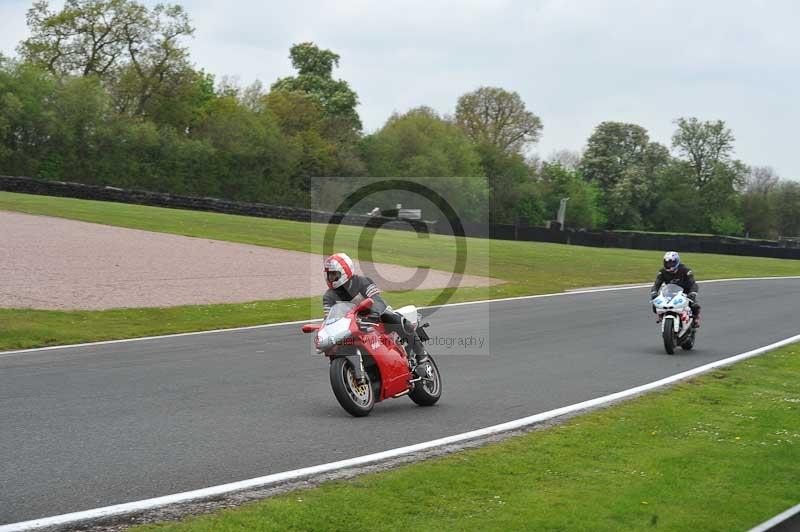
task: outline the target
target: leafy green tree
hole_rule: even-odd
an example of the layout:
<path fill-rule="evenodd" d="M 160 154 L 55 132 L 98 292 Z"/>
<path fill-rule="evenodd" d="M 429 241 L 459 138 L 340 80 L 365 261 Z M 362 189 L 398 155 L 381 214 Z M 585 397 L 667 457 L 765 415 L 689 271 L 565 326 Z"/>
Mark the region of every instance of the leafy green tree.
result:
<path fill-rule="evenodd" d="M 528 181 L 520 184 L 515 187 L 514 210 L 515 222 L 526 222 L 531 226 L 542 225 L 549 219 L 542 193 L 537 183 Z"/>
<path fill-rule="evenodd" d="M 676 120 L 677 129 L 672 138 L 672 145 L 689 164 L 698 189 L 701 190 L 712 180 L 720 165 L 724 165 L 730 162 L 734 147 L 735 138 L 723 120 L 702 122 L 694 117 L 690 118 L 680 118 Z"/>
<path fill-rule="evenodd" d="M 595 229 L 605 224 L 605 214 L 600 206 L 601 191 L 595 183 L 590 183 L 584 179 L 579 170 L 570 170 L 555 162 L 546 162 L 542 165 L 540 177 L 540 189 L 548 219 L 555 219 L 561 199 L 569 198 L 566 213 L 565 225 L 573 227 Z"/>
<path fill-rule="evenodd" d="M 775 224 L 775 229 L 779 236 L 784 237 L 796 237 L 800 236 L 800 183 L 793 181 L 781 181 L 771 193 L 773 203 L 776 215 Z"/>
<path fill-rule="evenodd" d="M 773 169 L 769 167 L 754 167 L 749 174 L 741 200 L 742 206 L 744 230 L 749 236 L 766 238 L 772 236 L 775 219 L 775 214 L 771 199 L 772 194 L 779 182 L 779 178 Z"/>
<path fill-rule="evenodd" d="M 379 131 L 365 138 L 364 149 L 370 175 L 377 176 L 407 176 L 412 177 L 429 176 L 433 177 L 448 176 L 483 176 L 479 155 L 469 139 L 454 125 L 444 120 L 432 108 L 420 107 L 411 110 L 404 114 L 393 114 Z"/>
<path fill-rule="evenodd" d="M 218 97 L 212 103 L 203 122 L 198 128 L 194 138 L 207 139 L 216 151 L 211 170 L 215 173 L 221 197 L 251 201 L 275 200 L 291 192 L 282 186 L 279 194 L 271 194 L 270 187 L 276 184 L 284 184 L 292 169 L 290 153 L 274 116 L 267 112 L 253 113 L 233 97 Z M 301 200 L 302 190 L 298 190 L 290 199 L 294 205 Z"/>
<path fill-rule="evenodd" d="M 739 191 L 744 187 L 746 177 L 751 170 L 742 161 L 734 161 L 728 164 L 720 164 L 716 166 L 710 180 L 701 191 L 701 195 L 711 230 L 714 234 L 740 236 L 744 234 L 744 226 L 741 208 L 741 195 Z"/>
<path fill-rule="evenodd" d="M 530 169 L 520 154 L 504 152 L 494 145 L 482 144 L 476 147 L 490 190 L 490 221 L 494 223 L 513 224 L 520 218 L 534 224 L 543 222 L 543 208 L 533 189 Z"/>
<path fill-rule="evenodd" d="M 13 88 L 13 80 L 8 72 L 9 66 L 9 60 L 0 53 L 0 162 L 4 162 L 11 154 L 11 147 L 8 145 L 11 138 L 10 133 L 13 127 L 12 122 L 14 116 L 18 114 L 20 102 L 16 95 L 12 92 Z"/>
<path fill-rule="evenodd" d="M 469 217 L 471 221 L 480 221 L 486 214 L 484 207 L 487 203 L 489 190 L 476 148 L 459 128 L 443 119 L 431 108 L 419 107 L 402 115 L 394 114 L 380 130 L 364 139 L 362 147 L 369 175 L 376 177 L 442 178 L 449 179 L 429 179 L 437 191 L 445 195 L 458 211 Z"/>
<path fill-rule="evenodd" d="M 59 178 L 80 179 L 84 182 L 97 182 L 102 179 L 95 166 L 99 153 L 101 137 L 106 130 L 107 123 L 112 119 L 110 114 L 111 104 L 108 93 L 104 90 L 96 77 L 71 77 L 62 80 L 56 87 L 53 102 L 53 122 L 52 135 L 48 143 L 48 162 L 57 163 L 58 170 L 44 177 Z"/>
<path fill-rule="evenodd" d="M 458 99 L 455 118 L 456 123 L 475 144 L 488 144 L 506 153 L 521 153 L 526 146 L 533 144 L 540 138 L 542 127 L 541 119 L 527 109 L 519 94 L 496 87 L 480 87 L 474 91 L 463 95 Z"/>
<path fill-rule="evenodd" d="M 261 99 L 266 110 L 274 116 L 281 131 L 286 138 L 294 160 L 292 174 L 297 180 L 297 186 L 307 193 L 311 190 L 311 179 L 315 177 L 336 175 L 337 169 L 337 145 L 325 137 L 326 127 L 325 113 L 318 99 L 304 92 L 279 90 L 271 92 Z"/>
<path fill-rule="evenodd" d="M 134 0 L 67 0 L 60 12 L 50 11 L 48 0 L 36 0 L 28 12 L 27 20 L 31 36 L 20 44 L 18 51 L 24 60 L 45 69 L 58 77 L 71 75 L 82 76 L 97 76 L 108 86 L 118 86 L 114 92 L 117 96 L 116 106 L 123 112 L 142 115 L 150 99 L 183 79 L 189 70 L 187 49 L 181 41 L 195 32 L 182 6 L 159 4 L 150 9 Z"/>
<path fill-rule="evenodd" d="M 742 163 L 732 159 L 734 137 L 723 121 L 701 123 L 697 118 L 676 119 L 677 129 L 673 137 L 673 148 L 678 151 L 680 158 L 677 164 L 671 165 L 665 184 L 658 185 L 671 199 L 660 198 L 660 205 L 655 209 L 653 217 L 662 230 L 676 230 L 722 234 L 741 234 L 744 230 L 739 191 L 743 188 L 749 169 Z M 673 216 L 672 226 L 668 225 L 664 205 L 671 204 L 671 212 L 682 214 Z"/>
<path fill-rule="evenodd" d="M 741 217 L 738 212 L 729 211 L 719 214 L 715 214 L 710 217 L 711 227 L 712 232 L 717 235 L 742 236 L 744 227 Z"/>
<path fill-rule="evenodd" d="M 608 223 L 612 228 L 642 229 L 648 226 L 648 216 L 656 193 L 655 186 L 655 175 L 670 162 L 670 155 L 666 147 L 654 142 L 650 142 L 648 133 L 643 127 L 633 124 L 614 122 L 604 122 L 597 126 L 590 137 L 580 165 L 584 177 L 590 181 L 597 183 L 604 193 L 604 202 L 608 217 Z"/>
<path fill-rule="evenodd" d="M 649 135 L 643 127 L 633 124 L 606 121 L 597 126 L 588 140 L 586 149 L 583 155 L 581 169 L 585 178 L 590 181 L 597 181 L 603 190 L 610 190 L 620 181 L 625 173 L 633 166 L 641 165 L 649 142 Z"/>
<path fill-rule="evenodd" d="M 324 132 L 326 125 L 326 119 L 325 112 L 318 99 L 303 91 L 281 91 L 272 91 L 260 99 L 261 108 L 269 110 L 275 117 L 282 131 L 288 135 L 296 135 L 307 131 Z"/>
<path fill-rule="evenodd" d="M 639 166 L 634 166 L 624 171 L 620 178 L 605 195 L 605 203 L 609 224 L 612 228 L 631 229 L 644 229 L 647 222 L 646 218 L 648 213 L 647 209 L 656 195 L 654 176 L 646 172 Z"/>
<path fill-rule="evenodd" d="M 271 87 L 272 91 L 300 91 L 310 94 L 319 101 L 333 127 L 345 135 L 361 132 L 362 125 L 356 109 L 359 98 L 346 81 L 332 78 L 333 68 L 339 65 L 340 56 L 329 50 L 321 49 L 311 41 L 293 45 L 290 51 L 290 58 L 293 66 L 299 73 L 295 76 L 278 79 Z"/>
<path fill-rule="evenodd" d="M 124 117 L 117 117 L 105 123 L 98 135 L 94 176 L 84 176 L 81 181 L 88 177 L 95 182 L 121 187 L 178 193 L 186 193 L 181 174 L 173 171 L 167 175 L 171 170 L 169 162 L 178 153 L 174 144 L 166 146 L 158 127 L 153 122 Z"/>
<path fill-rule="evenodd" d="M 652 210 L 648 218 L 648 228 L 657 231 L 665 231 L 699 233 L 708 233 L 706 213 L 703 207 L 702 197 L 698 194 L 691 176 L 689 165 L 686 161 L 675 160 L 657 173 L 655 180 L 656 196 L 654 200 Z"/>
<path fill-rule="evenodd" d="M 145 97 L 141 97 L 141 86 L 135 73 L 130 69 L 109 89 L 115 110 L 118 114 L 137 117 L 145 117 L 160 125 L 169 125 L 181 131 L 189 132 L 202 120 L 208 106 L 216 96 L 214 88 L 214 77 L 202 71 L 197 71 L 187 67 L 171 74 L 170 78 L 160 85 L 157 90 L 153 90 Z"/>
<path fill-rule="evenodd" d="M 650 142 L 648 132 L 641 126 L 634 124 L 606 121 L 597 126 L 588 141 L 580 166 L 585 178 L 590 181 L 596 181 L 604 191 L 610 191 L 628 173 L 636 166 L 638 172 L 649 173 L 669 162 L 669 154 L 664 146 Z"/>
<path fill-rule="evenodd" d="M 748 171 L 747 167 L 738 161 L 727 165 L 717 165 L 712 176 L 702 190 L 698 190 L 690 161 L 676 160 L 658 176 L 656 185 L 659 191 L 651 216 L 652 228 L 661 231 L 671 231 L 739 235 L 743 233 L 743 228 L 740 199 L 737 188 Z"/>
<path fill-rule="evenodd" d="M 608 217 L 608 223 L 612 228 L 643 229 L 649 228 L 650 224 L 648 219 L 659 193 L 656 176 L 671 163 L 668 149 L 655 142 L 649 143 L 640 162 L 626 168 L 618 180 L 610 190 L 606 191 L 604 203 Z"/>
<path fill-rule="evenodd" d="M 55 79 L 45 71 L 31 65 L 7 60 L 0 65 L 0 120 L 3 124 L 2 152 L 0 162 L 2 171 L 11 175 L 37 176 L 49 155 L 48 153 L 56 124 L 54 118 L 53 101 L 57 84 Z"/>

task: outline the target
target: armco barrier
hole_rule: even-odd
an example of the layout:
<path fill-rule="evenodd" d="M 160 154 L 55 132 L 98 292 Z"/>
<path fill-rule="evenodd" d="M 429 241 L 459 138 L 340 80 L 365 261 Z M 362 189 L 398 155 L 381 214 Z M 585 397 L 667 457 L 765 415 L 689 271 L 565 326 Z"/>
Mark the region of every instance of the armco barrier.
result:
<path fill-rule="evenodd" d="M 0 190 L 13 192 L 137 204 L 309 222 L 329 222 L 333 216 L 343 224 L 360 226 L 376 224 L 393 229 L 410 230 L 424 226 L 431 233 L 452 234 L 452 229 L 447 221 L 431 222 L 405 221 L 356 215 L 337 217 L 328 212 L 310 209 L 243 202 L 214 198 L 185 196 L 86 184 L 43 180 L 24 177 L 0 176 Z M 466 236 L 507 240 L 550 242 L 595 247 L 606 247 L 648 250 L 665 250 L 672 249 L 685 252 L 697 252 L 790 259 L 800 259 L 800 242 L 792 241 L 743 240 L 729 237 L 604 231 L 591 231 L 568 229 L 563 231 L 523 225 L 463 223 Z"/>
<path fill-rule="evenodd" d="M 185 209 L 298 221 L 326 223 L 335 218 L 340 224 L 362 226 L 381 222 L 383 227 L 410 231 L 417 222 L 355 215 L 337 216 L 327 212 L 310 209 L 234 201 L 215 198 L 184 196 L 170 194 L 67 182 L 51 181 L 20 177 L 0 176 L 0 190 L 4 191 L 63 197 Z"/>

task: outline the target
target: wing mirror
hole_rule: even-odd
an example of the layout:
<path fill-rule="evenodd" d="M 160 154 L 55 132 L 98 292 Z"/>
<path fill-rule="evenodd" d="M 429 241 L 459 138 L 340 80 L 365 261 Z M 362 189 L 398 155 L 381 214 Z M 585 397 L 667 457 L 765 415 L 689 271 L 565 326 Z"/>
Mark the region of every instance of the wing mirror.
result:
<path fill-rule="evenodd" d="M 304 324 L 302 327 L 302 332 L 305 333 L 310 333 L 318 331 L 321 327 L 321 325 L 319 324 Z"/>

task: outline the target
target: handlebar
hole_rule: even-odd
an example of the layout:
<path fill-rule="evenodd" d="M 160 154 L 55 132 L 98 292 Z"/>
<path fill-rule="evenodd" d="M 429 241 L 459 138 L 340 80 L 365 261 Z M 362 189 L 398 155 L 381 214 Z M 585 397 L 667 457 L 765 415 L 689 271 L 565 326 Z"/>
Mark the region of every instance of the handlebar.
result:
<path fill-rule="evenodd" d="M 364 311 L 372 308 L 374 301 L 372 298 L 367 298 L 363 300 L 355 307 L 354 312 L 356 315 Z"/>

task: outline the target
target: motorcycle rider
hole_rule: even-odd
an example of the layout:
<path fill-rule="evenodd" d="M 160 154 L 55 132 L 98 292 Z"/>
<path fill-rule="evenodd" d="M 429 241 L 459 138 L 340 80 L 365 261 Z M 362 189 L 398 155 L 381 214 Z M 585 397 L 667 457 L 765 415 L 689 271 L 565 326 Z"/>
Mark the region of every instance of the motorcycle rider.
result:
<path fill-rule="evenodd" d="M 699 287 L 694 277 L 693 271 L 681 262 L 679 254 L 674 251 L 667 251 L 663 258 L 663 267 L 658 273 L 654 284 L 651 290 L 651 301 L 656 298 L 662 285 L 671 283 L 679 285 L 690 301 L 690 307 L 694 316 L 693 327 L 697 329 L 700 325 L 700 312 L 701 308 L 697 301 Z M 652 310 L 655 312 L 655 305 Z"/>
<path fill-rule="evenodd" d="M 323 311 L 325 318 L 334 304 L 341 301 L 357 303 L 367 298 L 371 298 L 373 303 L 370 313 L 377 316 L 386 327 L 387 331 L 396 333 L 406 340 L 407 344 L 413 353 L 417 365 L 422 364 L 427 358 L 427 354 L 413 324 L 399 314 L 395 313 L 380 295 L 381 291 L 370 278 L 355 273 L 355 268 L 352 260 L 346 253 L 337 253 L 327 258 L 324 262 L 324 271 L 328 289 L 323 295 Z M 413 356 L 408 352 L 409 357 Z"/>

